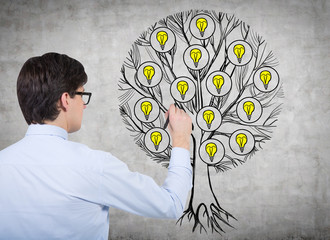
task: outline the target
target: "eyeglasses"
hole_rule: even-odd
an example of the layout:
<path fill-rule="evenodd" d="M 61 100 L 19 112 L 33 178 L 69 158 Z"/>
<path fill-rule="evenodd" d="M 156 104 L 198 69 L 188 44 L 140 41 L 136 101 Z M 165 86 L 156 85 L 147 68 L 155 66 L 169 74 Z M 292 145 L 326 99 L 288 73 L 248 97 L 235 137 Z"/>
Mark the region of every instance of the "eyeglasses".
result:
<path fill-rule="evenodd" d="M 92 93 L 90 92 L 75 92 L 76 95 L 81 95 L 82 99 L 84 103 L 84 105 L 87 105 L 89 103 Z"/>

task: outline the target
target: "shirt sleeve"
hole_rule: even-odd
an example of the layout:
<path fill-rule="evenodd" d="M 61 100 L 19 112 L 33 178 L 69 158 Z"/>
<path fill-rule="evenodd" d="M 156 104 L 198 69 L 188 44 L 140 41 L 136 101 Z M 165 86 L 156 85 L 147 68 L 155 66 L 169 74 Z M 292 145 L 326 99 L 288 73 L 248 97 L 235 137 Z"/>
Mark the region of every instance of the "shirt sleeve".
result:
<path fill-rule="evenodd" d="M 118 208 L 142 216 L 157 218 L 173 218 L 177 219 L 182 215 L 188 194 L 192 186 L 192 170 L 190 162 L 190 155 L 188 150 L 181 148 L 172 148 L 171 157 L 167 176 L 162 186 L 159 186 L 151 177 L 135 172 L 131 172 L 128 168 L 126 164 L 110 154 L 108 156 L 104 163 L 101 179 L 101 198 L 105 206 Z"/>

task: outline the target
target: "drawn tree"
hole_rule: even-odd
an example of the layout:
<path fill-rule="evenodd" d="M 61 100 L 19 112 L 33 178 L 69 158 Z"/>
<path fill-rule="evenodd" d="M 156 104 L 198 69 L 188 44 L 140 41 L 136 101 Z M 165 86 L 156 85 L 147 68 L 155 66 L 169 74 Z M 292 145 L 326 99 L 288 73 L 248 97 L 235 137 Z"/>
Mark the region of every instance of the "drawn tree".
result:
<path fill-rule="evenodd" d="M 279 100 L 283 97 L 279 76 L 275 68 L 278 64 L 272 52 L 268 49 L 265 41 L 246 24 L 235 17 L 220 12 L 192 10 L 175 14 L 162 19 L 143 32 L 134 43 L 121 69 L 122 77 L 119 83 L 119 88 L 123 93 L 120 97 L 120 114 L 139 147 L 154 161 L 168 167 L 172 147 L 170 137 L 165 128 L 164 114 L 171 103 L 182 109 L 193 118 L 193 131 L 191 135 L 191 164 L 193 168 L 193 186 L 188 207 L 178 222 L 181 225 L 185 219 L 193 223 L 192 230 L 216 232 L 220 234 L 224 231 L 224 226 L 231 226 L 230 219 L 237 219 L 222 207 L 213 188 L 212 176 L 231 169 L 245 162 L 259 150 L 262 149 L 262 144 L 271 139 L 271 135 L 279 114 L 281 105 Z"/>

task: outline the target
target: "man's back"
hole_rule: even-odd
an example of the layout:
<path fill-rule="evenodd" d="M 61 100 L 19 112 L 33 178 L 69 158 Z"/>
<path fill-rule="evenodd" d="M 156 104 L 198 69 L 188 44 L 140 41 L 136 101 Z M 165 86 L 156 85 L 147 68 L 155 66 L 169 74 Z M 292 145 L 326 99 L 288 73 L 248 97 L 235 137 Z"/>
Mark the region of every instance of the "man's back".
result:
<path fill-rule="evenodd" d="M 97 151 L 92 151 L 83 145 L 64 140 L 67 135 L 64 129 L 51 126 L 42 127 L 53 128 L 52 135 L 33 132 L 28 132 L 25 138 L 6 149 L 0 152 L 0 188 L 2 192 L 0 196 L 0 215 L 1 221 L 0 228 L 2 233 L 8 232 L 8 236 L 29 239 L 42 238 L 49 235 L 50 228 L 56 238 L 63 239 L 64 236 L 73 239 L 93 239 L 97 236 L 108 236 L 108 207 L 101 207 L 101 188 L 100 180 L 101 159 L 91 155 L 91 159 L 95 159 L 100 161 L 88 161 L 88 154 L 97 154 Z M 81 231 L 86 228 L 92 230 L 87 232 L 91 235 L 86 237 L 86 231 Z M 83 236 L 71 235 L 81 232 Z"/>
<path fill-rule="evenodd" d="M 177 148 L 172 151 L 174 160 L 172 164 L 172 175 L 161 188 L 149 177 L 129 171 L 126 165 L 108 153 L 92 150 L 81 144 L 67 141 L 67 131 L 58 127 L 47 125 L 30 125 L 25 138 L 0 152 L 0 188 L 3 192 L 0 196 L 0 236 L 9 239 L 107 239 L 109 226 L 108 211 L 110 206 L 141 215 L 155 217 L 177 218 L 182 210 L 184 203 L 181 199 L 190 187 L 181 190 L 180 184 L 175 184 L 179 187 L 173 187 L 173 182 L 189 181 L 191 172 L 190 166 L 186 163 L 176 166 L 175 159 L 190 157 L 188 151 Z"/>

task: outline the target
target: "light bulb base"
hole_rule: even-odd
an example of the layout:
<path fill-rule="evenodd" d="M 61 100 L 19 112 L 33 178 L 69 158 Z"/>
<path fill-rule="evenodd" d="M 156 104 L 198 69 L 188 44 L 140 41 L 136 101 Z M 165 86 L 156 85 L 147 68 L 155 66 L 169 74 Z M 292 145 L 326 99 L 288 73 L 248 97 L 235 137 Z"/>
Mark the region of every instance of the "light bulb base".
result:
<path fill-rule="evenodd" d="M 149 115 L 145 115 L 145 119 L 148 121 L 149 119 Z"/>
<path fill-rule="evenodd" d="M 158 151 L 159 147 L 159 145 L 154 145 L 156 151 Z"/>
<path fill-rule="evenodd" d="M 204 31 L 200 31 L 201 38 L 202 37 L 204 37 Z"/>
<path fill-rule="evenodd" d="M 214 160 L 214 156 L 210 156 L 210 161 L 213 162 Z"/>
<path fill-rule="evenodd" d="M 220 94 L 221 92 L 221 88 L 217 88 L 217 93 Z"/>
<path fill-rule="evenodd" d="M 147 79 L 148 84 L 151 85 L 151 79 Z"/>
<path fill-rule="evenodd" d="M 162 44 L 160 45 L 160 46 L 163 51 L 165 46 L 166 45 Z"/>
<path fill-rule="evenodd" d="M 198 66 L 198 62 L 194 62 L 194 66 L 197 68 Z"/>
<path fill-rule="evenodd" d="M 240 147 L 241 154 L 242 153 L 244 152 L 244 147 Z"/>
<path fill-rule="evenodd" d="M 264 84 L 265 91 L 266 90 L 268 89 L 268 84 Z"/>
<path fill-rule="evenodd" d="M 184 100 L 185 98 L 185 94 L 181 94 L 181 99 Z"/>
<path fill-rule="evenodd" d="M 212 128 L 211 127 L 211 124 L 207 124 L 208 129 Z"/>

